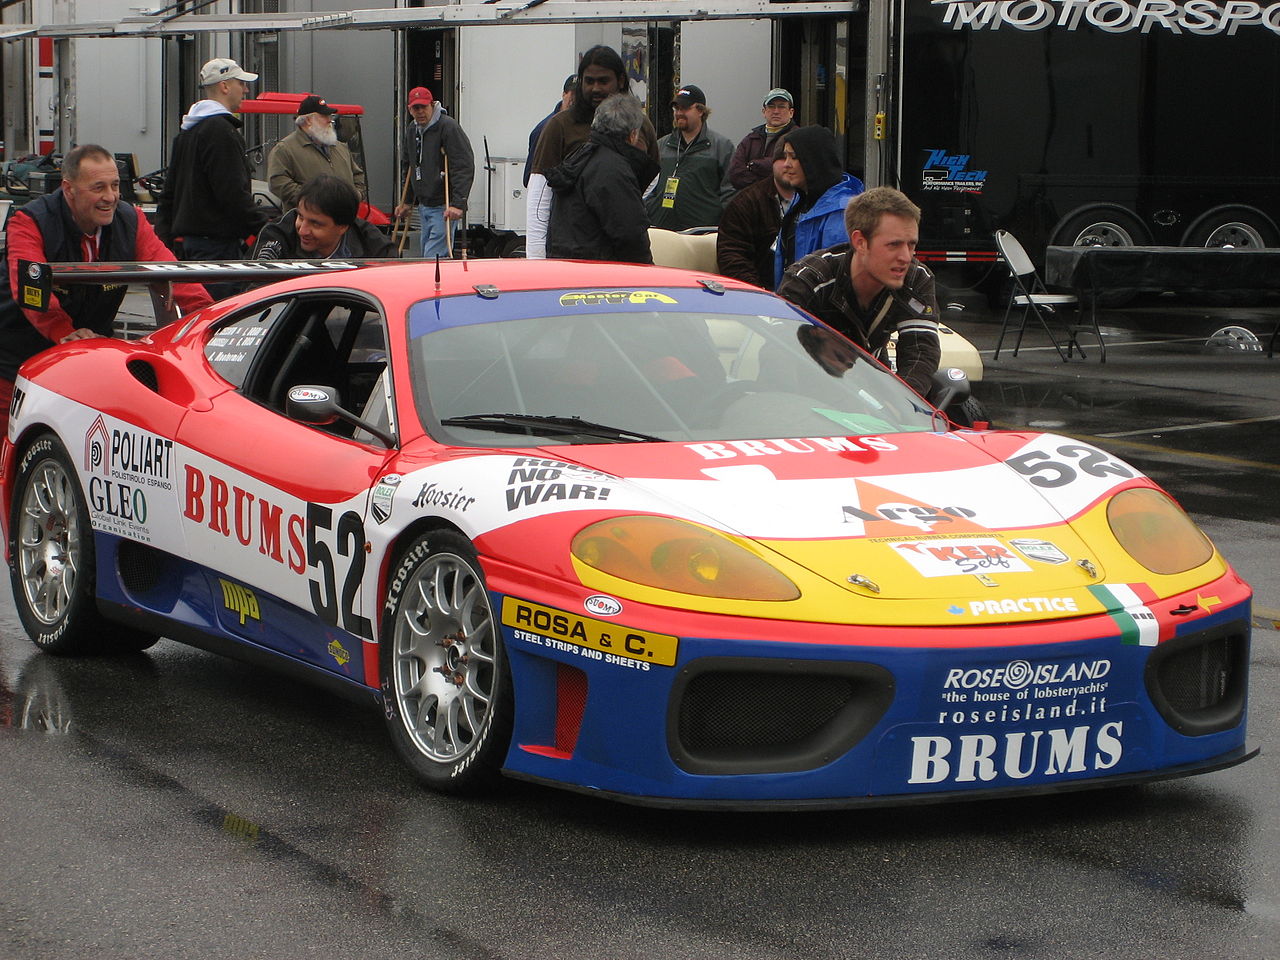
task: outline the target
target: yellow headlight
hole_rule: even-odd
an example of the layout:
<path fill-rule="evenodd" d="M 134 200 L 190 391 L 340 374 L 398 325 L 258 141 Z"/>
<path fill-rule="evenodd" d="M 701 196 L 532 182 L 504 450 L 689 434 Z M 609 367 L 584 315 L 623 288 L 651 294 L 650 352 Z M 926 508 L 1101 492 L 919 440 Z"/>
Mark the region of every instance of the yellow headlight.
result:
<path fill-rule="evenodd" d="M 788 578 L 729 536 L 685 521 L 653 516 L 630 516 L 596 522 L 576 534 L 570 549 L 577 559 L 609 575 L 643 585 L 681 593 L 727 599 L 782 601 L 799 598 L 799 590 Z"/>
<path fill-rule="evenodd" d="M 1116 495 L 1108 504 L 1107 517 L 1111 530 L 1122 547 L 1138 562 L 1154 573 L 1165 575 L 1177 574 L 1200 566 L 1213 556 L 1212 544 L 1180 507 L 1162 492 L 1149 488 L 1131 488 Z"/>

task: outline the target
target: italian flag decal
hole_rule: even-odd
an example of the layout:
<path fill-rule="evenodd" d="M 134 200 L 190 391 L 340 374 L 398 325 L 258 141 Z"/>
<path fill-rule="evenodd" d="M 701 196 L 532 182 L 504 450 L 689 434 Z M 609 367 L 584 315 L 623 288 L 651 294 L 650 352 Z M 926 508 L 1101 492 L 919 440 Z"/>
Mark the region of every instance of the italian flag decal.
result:
<path fill-rule="evenodd" d="M 1120 627 L 1122 644 L 1145 646 L 1155 646 L 1159 643 L 1160 626 L 1156 616 L 1135 588 L 1141 589 L 1146 593 L 1152 593 L 1144 584 L 1103 584 L 1087 587 Z"/>

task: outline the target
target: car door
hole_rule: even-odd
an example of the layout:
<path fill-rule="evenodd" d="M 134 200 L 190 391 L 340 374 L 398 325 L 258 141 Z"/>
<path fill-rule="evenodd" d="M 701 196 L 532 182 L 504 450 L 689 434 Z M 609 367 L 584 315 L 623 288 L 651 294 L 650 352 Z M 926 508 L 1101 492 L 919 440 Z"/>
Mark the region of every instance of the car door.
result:
<path fill-rule="evenodd" d="M 381 407 L 381 431 L 394 435 L 394 411 L 387 402 L 387 345 L 385 319 L 377 304 L 348 292 L 297 295 L 253 307 L 220 324 L 204 349 L 211 369 L 236 387 L 186 417 L 179 431 L 184 487 L 182 521 L 190 551 L 207 573 L 214 616 L 223 629 L 242 640 L 364 682 L 366 664 L 360 641 L 372 638 L 371 602 L 360 590 L 367 560 L 365 530 L 370 491 L 393 453 L 380 438 L 345 421 L 315 427 L 289 418 L 286 408 L 288 391 L 301 384 L 325 386 L 355 413 Z"/>

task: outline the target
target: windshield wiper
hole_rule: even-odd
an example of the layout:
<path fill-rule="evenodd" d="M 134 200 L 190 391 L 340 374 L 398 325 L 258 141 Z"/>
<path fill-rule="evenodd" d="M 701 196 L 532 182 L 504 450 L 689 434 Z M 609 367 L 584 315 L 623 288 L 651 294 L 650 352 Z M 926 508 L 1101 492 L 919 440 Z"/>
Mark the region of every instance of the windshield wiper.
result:
<path fill-rule="evenodd" d="M 661 438 L 618 427 L 592 422 L 576 417 L 569 417 L 512 413 L 488 413 L 446 418 L 440 421 L 442 425 L 480 428 L 503 432 L 529 432 L 553 434 L 574 434 L 593 437 L 614 442 L 635 442 L 639 441 L 664 442 Z"/>

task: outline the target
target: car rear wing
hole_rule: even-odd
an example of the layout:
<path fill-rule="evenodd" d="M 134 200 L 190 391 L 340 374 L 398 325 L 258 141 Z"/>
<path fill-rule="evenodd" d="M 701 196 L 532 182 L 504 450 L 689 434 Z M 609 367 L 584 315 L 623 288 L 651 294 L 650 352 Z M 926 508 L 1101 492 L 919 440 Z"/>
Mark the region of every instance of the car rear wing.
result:
<path fill-rule="evenodd" d="M 121 284 L 146 284 L 149 288 L 157 326 L 163 326 L 180 318 L 180 310 L 172 295 L 172 283 L 177 282 L 246 282 L 254 284 L 268 283 L 295 277 L 348 271 L 370 266 L 411 263 L 416 261 L 393 259 L 283 259 L 273 260 L 117 262 L 47 262 L 19 261 L 20 288 L 17 299 L 24 308 L 47 310 L 53 285 L 82 284 L 112 285 Z"/>

